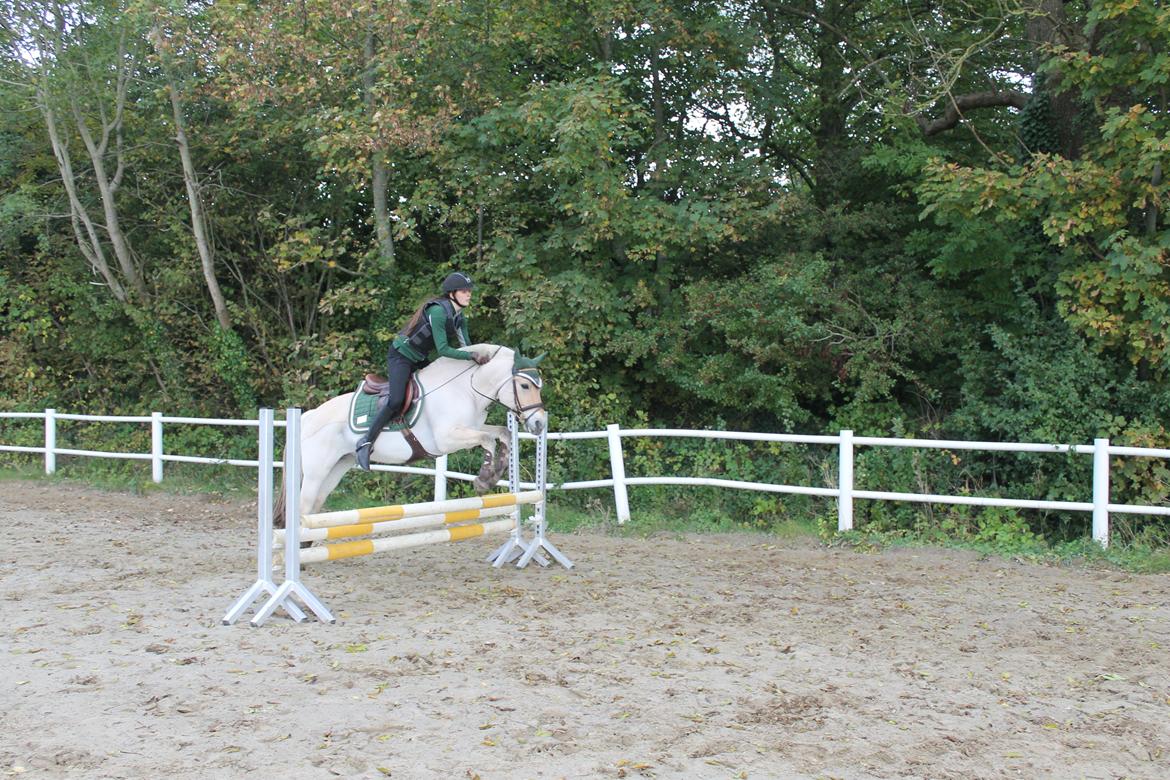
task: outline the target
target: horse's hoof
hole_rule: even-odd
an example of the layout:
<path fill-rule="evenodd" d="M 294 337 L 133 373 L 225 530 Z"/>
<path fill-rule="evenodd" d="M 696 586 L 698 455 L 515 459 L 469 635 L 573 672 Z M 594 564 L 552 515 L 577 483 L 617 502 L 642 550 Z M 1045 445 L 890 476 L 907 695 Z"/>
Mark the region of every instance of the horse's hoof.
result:
<path fill-rule="evenodd" d="M 477 496 L 486 494 L 491 488 L 491 484 L 485 480 L 479 477 L 477 477 L 473 482 L 473 489 Z"/>

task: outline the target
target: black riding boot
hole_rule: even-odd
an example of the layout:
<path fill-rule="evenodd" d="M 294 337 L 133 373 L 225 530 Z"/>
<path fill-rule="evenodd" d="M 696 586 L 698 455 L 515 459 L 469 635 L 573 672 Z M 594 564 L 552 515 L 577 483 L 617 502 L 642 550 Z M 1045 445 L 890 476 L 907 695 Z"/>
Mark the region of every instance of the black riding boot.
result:
<path fill-rule="evenodd" d="M 380 410 L 371 423 L 369 429 L 358 442 L 355 449 L 355 456 L 359 467 L 366 471 L 370 471 L 370 457 L 374 443 L 385 426 L 391 422 L 395 415 L 395 410 L 388 404 Z"/>
<path fill-rule="evenodd" d="M 357 443 L 355 453 L 357 464 L 363 471 L 370 471 L 370 454 L 372 450 L 373 443 L 367 434 Z"/>
<path fill-rule="evenodd" d="M 405 398 L 406 386 L 414 366 L 395 349 L 390 348 L 387 361 L 387 376 L 389 387 L 387 403 L 381 408 L 371 423 L 368 431 L 356 445 L 355 454 L 358 466 L 366 471 L 370 471 L 370 456 L 374 443 L 384 427 L 399 415 Z"/>

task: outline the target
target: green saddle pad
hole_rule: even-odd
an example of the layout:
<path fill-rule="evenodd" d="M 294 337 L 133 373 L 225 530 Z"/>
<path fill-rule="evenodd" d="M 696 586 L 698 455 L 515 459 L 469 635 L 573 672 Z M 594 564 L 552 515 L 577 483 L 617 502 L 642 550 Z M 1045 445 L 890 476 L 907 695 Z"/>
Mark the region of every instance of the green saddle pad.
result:
<path fill-rule="evenodd" d="M 349 428 L 355 433 L 363 433 L 367 432 L 376 413 L 379 396 L 364 393 L 365 380 L 363 379 L 354 393 L 351 401 L 349 413 Z M 414 389 L 414 400 L 404 416 L 404 421 L 400 422 L 395 420 L 384 427 L 382 431 L 396 431 L 411 427 L 417 422 L 422 410 L 423 389 L 416 377 L 412 376 L 410 381 Z"/>

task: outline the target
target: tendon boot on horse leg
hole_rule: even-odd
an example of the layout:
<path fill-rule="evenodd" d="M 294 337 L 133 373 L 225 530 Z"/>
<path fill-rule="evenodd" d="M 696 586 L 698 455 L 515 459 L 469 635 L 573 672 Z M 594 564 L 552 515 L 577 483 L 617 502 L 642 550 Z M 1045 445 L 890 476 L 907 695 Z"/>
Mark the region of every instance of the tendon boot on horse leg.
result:
<path fill-rule="evenodd" d="M 496 481 L 493 478 L 494 470 L 494 458 L 492 450 L 485 448 L 482 463 L 476 477 L 473 482 L 473 487 L 476 494 L 481 495 L 489 491 Z"/>
<path fill-rule="evenodd" d="M 483 460 L 477 476 L 473 482 L 473 487 L 477 495 L 481 495 L 491 490 L 498 482 L 508 467 L 508 449 L 506 440 L 501 437 L 494 435 L 499 426 L 489 426 L 480 434 L 493 437 L 480 444 L 484 451 Z"/>
<path fill-rule="evenodd" d="M 500 437 L 495 440 L 494 448 L 485 447 L 483 461 L 476 478 L 473 483 L 473 487 L 477 495 L 481 495 L 491 490 L 499 481 L 508 468 L 509 460 L 509 447 L 507 439 Z"/>
<path fill-rule="evenodd" d="M 494 467 L 490 479 L 493 485 L 499 481 L 508 469 L 510 455 L 508 439 L 501 438 L 497 440 L 495 451 L 493 458 L 494 462 Z"/>

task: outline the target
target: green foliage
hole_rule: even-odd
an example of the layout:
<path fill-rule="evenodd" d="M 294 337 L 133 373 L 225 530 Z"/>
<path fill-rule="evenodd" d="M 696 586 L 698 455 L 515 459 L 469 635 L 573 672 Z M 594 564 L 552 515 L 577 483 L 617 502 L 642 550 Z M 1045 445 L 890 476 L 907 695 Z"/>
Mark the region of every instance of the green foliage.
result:
<path fill-rule="evenodd" d="M 1020 156 L 1025 158 L 1034 154 L 1052 154 L 1058 151 L 1059 139 L 1053 116 L 1051 95 L 1048 90 L 1041 88 L 1036 91 L 1022 110 L 1019 118 L 1020 136 Z"/>
<path fill-rule="evenodd" d="M 1032 531 L 1027 521 L 1017 510 L 1001 507 L 986 507 L 973 512 L 954 511 L 944 519 L 941 527 L 944 533 L 953 533 L 959 542 L 968 541 L 976 546 L 988 546 L 1002 553 L 1025 551 L 1035 548 L 1041 537 Z"/>
<path fill-rule="evenodd" d="M 257 407 L 256 398 L 250 382 L 251 371 L 244 342 L 235 332 L 216 325 L 208 337 L 208 353 L 211 357 L 211 369 L 222 381 L 234 402 L 235 411 L 247 414 Z"/>
<path fill-rule="evenodd" d="M 696 440 L 665 438 L 638 438 L 623 441 L 627 476 L 698 476 L 744 482 L 754 482 L 783 485 L 823 485 L 825 470 L 820 454 L 805 446 L 787 444 L 739 442 L 731 440 Z M 756 531 L 770 531 L 796 520 L 807 518 L 819 500 L 807 496 L 764 494 L 712 488 L 653 486 L 632 487 L 631 505 L 640 513 L 643 507 L 669 508 L 677 514 L 690 516 L 692 525 L 700 521 L 716 526 Z"/>
<path fill-rule="evenodd" d="M 1060 270 L 1053 289 L 1061 315 L 1099 349 L 1109 349 L 1133 363 L 1148 366 L 1158 380 L 1165 381 L 1170 323 L 1166 269 L 1170 256 L 1170 237 L 1164 218 L 1170 190 L 1162 165 L 1170 148 L 1166 85 L 1170 80 L 1166 10 L 1152 4 L 1095 0 L 1085 20 L 1089 30 L 1100 39 L 1092 51 L 1058 45 L 1043 67 L 1053 85 L 1045 89 L 1071 93 L 1093 108 L 1093 127 L 1077 157 L 1042 152 L 1048 141 L 1034 137 L 1043 124 L 1044 92 L 1024 114 L 1025 145 L 1031 138 L 1033 154 L 1004 171 L 935 161 L 920 192 L 927 202 L 925 214 L 940 212 L 944 219 L 993 217 L 997 224 L 1014 225 L 1035 220 L 1060 257 Z"/>

